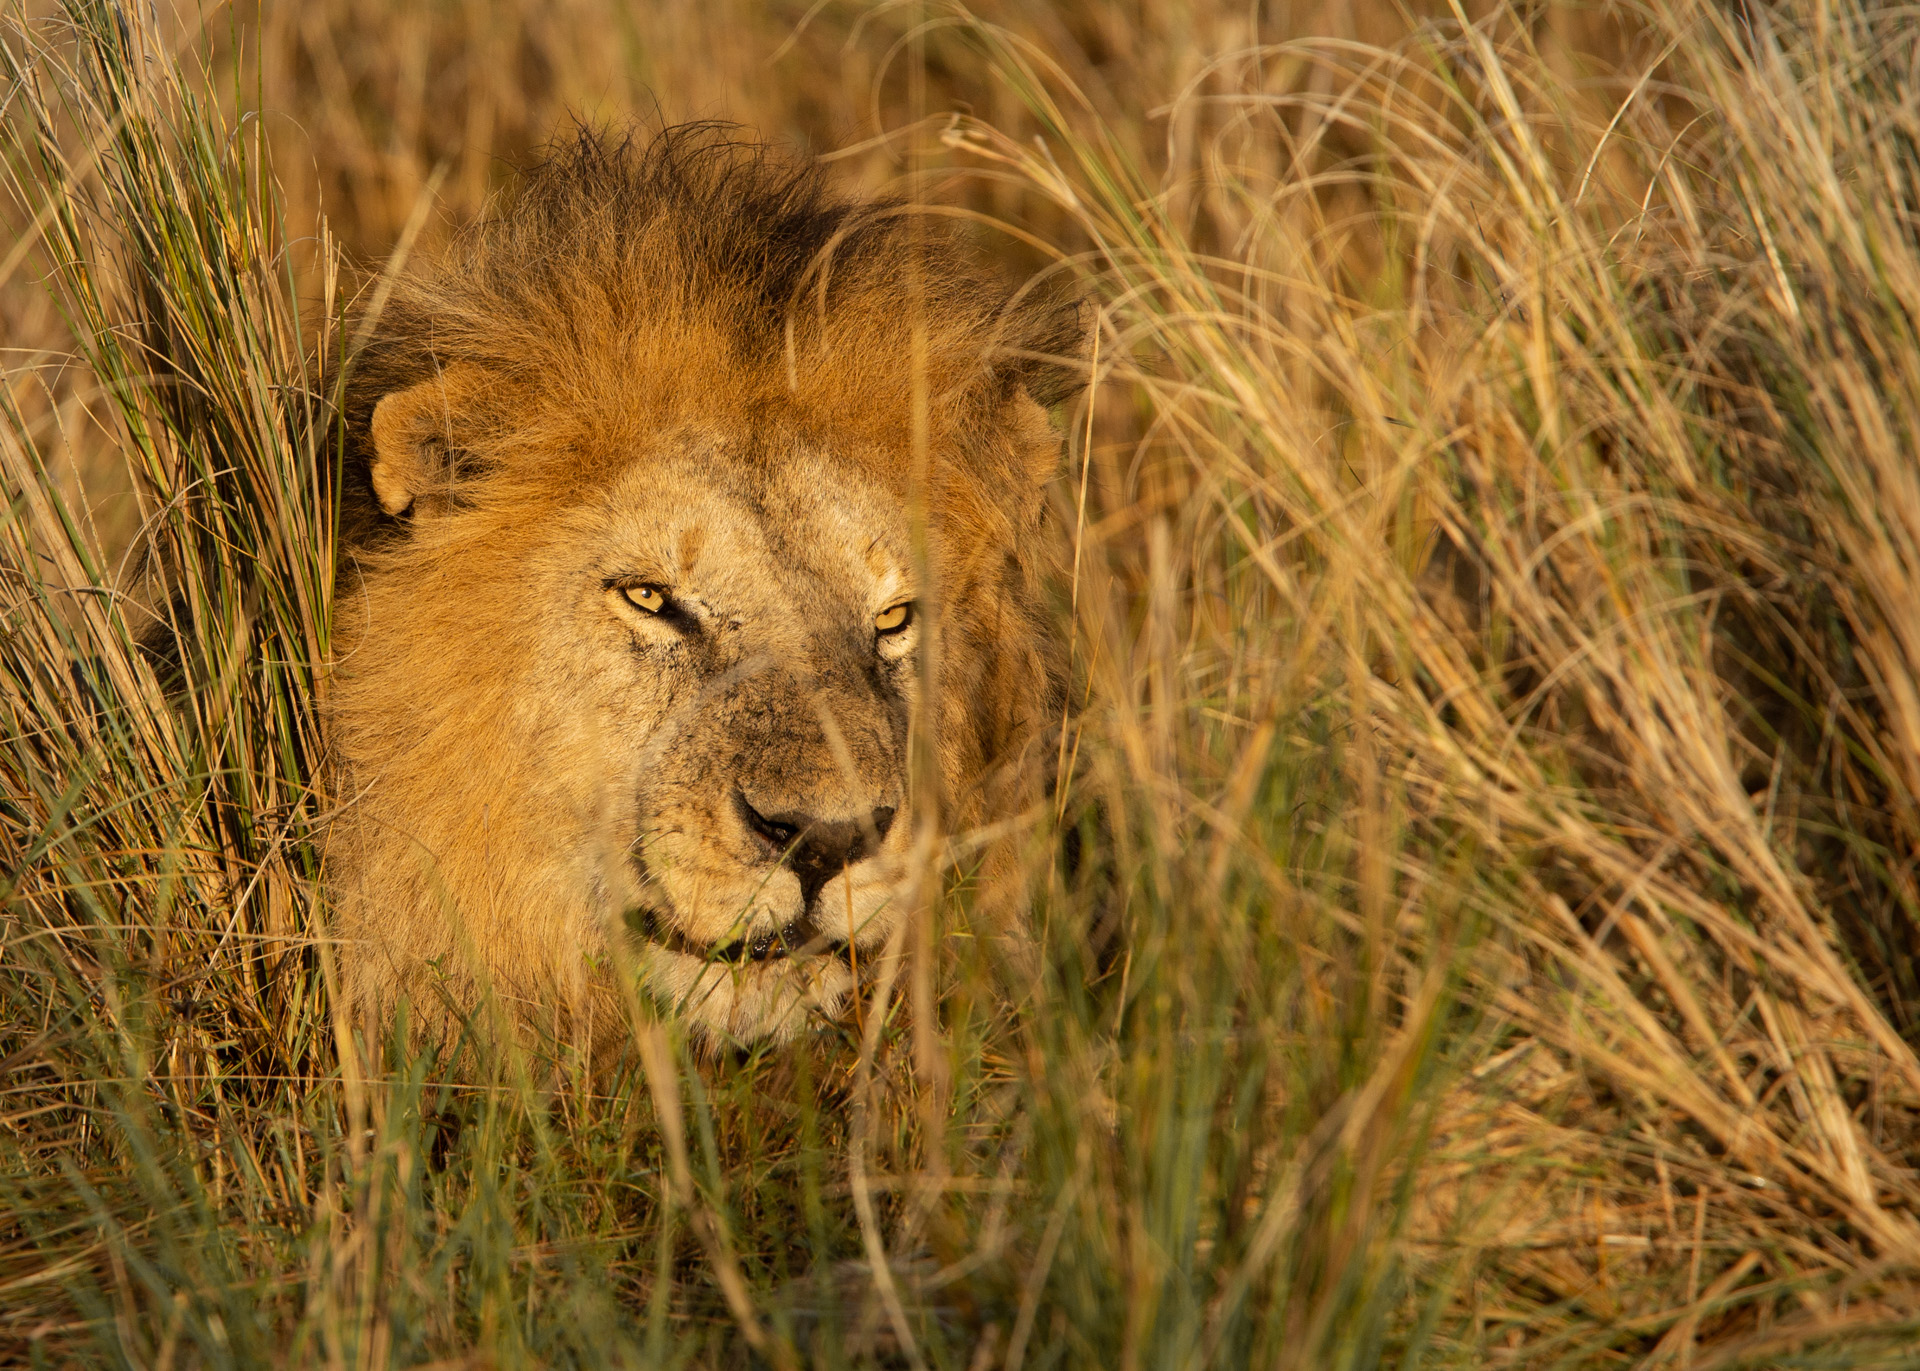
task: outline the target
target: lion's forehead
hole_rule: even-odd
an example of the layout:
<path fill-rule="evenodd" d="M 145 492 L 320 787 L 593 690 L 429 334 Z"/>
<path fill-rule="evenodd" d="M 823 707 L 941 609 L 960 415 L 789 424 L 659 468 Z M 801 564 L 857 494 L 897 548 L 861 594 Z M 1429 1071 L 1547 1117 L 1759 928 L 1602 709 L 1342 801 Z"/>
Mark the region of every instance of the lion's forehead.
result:
<path fill-rule="evenodd" d="M 715 609 L 746 612 L 825 597 L 851 611 L 863 611 L 908 591 L 910 526 L 899 500 L 864 475 L 858 465 L 799 448 L 774 456 L 740 453 L 734 445 L 686 439 L 636 458 L 614 471 L 598 494 L 582 506 L 588 549 L 604 563 L 608 575 L 650 579 L 710 599 Z"/>

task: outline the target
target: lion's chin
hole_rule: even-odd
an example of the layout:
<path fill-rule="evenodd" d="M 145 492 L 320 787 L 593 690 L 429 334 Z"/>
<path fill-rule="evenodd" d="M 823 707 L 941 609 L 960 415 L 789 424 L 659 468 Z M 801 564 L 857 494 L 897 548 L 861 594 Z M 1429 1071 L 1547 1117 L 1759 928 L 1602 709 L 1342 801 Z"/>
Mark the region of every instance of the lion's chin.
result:
<path fill-rule="evenodd" d="M 713 961 L 656 945 L 645 950 L 642 963 L 646 986 L 671 1014 L 711 1043 L 744 1045 L 768 1040 L 778 1043 L 792 1038 L 814 1018 L 837 1018 L 853 989 L 853 976 L 845 960 L 833 955 L 805 954 L 742 962 Z"/>

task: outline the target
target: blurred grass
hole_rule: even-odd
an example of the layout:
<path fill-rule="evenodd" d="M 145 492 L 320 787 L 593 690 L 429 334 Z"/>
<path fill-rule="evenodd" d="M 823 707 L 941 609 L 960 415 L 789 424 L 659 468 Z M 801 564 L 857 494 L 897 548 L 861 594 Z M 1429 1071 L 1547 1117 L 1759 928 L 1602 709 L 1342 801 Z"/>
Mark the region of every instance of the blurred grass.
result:
<path fill-rule="evenodd" d="M 1920 839 L 1920 474 L 1920 115 L 1911 17 L 1876 6 L 1274 10 L 1170 6 L 705 8 L 468 3 L 399 8 L 342 0 L 188 19 L 74 0 L 8 16 L 5 162 L 18 244 L 0 298 L 7 347 L 0 777 L 0 1356 L 36 1364 L 1202 1366 L 1906 1366 L 1920 1333 L 1920 975 L 1913 962 Z M 1069 272 L 1099 305 L 1099 341 L 1056 496 L 1077 571 L 1059 606 L 1084 688 L 1057 810 L 1016 825 L 1037 962 L 1008 953 L 999 910 L 957 864 L 930 978 L 886 981 L 838 1037 L 702 1064 L 666 1029 L 639 1027 L 627 1074 L 598 1082 L 502 1060 L 475 1080 L 393 1047 L 362 1053 L 335 1022 L 313 843 L 333 807 L 323 767 L 332 496 L 325 424 L 343 277 L 402 242 L 426 252 L 574 109 L 613 120 L 656 109 L 728 116 L 838 158 L 850 183 L 929 195 L 1019 231 L 979 230 L 1012 269 Z M 133 643 L 154 613 L 173 616 L 160 659 Z"/>

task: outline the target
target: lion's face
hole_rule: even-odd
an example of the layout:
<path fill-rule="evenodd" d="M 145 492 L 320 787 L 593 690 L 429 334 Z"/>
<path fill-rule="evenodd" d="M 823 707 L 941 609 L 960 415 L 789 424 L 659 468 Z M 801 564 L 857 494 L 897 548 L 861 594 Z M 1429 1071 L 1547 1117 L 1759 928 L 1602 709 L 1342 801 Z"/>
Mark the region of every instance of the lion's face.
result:
<path fill-rule="evenodd" d="M 710 1042 L 785 1036 L 846 1004 L 856 973 L 902 924 L 939 832 L 1003 813 L 1062 698 L 1059 652 L 1044 604 L 1050 557 L 1042 491 L 1060 456 L 1042 401 L 1078 337 L 1077 312 L 998 286 L 894 208 L 834 200 L 821 176 L 694 133 L 616 149 L 584 138 L 437 271 L 395 278 L 346 382 L 342 545 L 330 716 L 342 810 L 326 854 L 349 997 L 372 1014 L 408 999 L 414 1024 L 445 1037 L 488 1000 L 581 1046 L 620 1036 L 621 966 Z"/>
<path fill-rule="evenodd" d="M 928 854 L 911 861 L 923 792 L 962 797 L 996 759 L 1027 736 L 1047 678 L 1035 635 L 1031 563 L 1012 555 L 992 486 L 949 460 L 932 463 L 922 530 L 910 518 L 910 466 L 890 444 L 774 423 L 677 422 L 654 431 L 617 408 L 583 415 L 570 405 L 499 406 L 490 375 L 458 366 L 378 403 L 371 485 L 401 536 L 368 556 L 335 617 L 343 645 L 335 712 L 354 804 L 332 861 L 359 994 L 463 1008 L 489 992 L 532 1020 L 559 1006 L 574 1024 L 613 993 L 612 967 L 635 964 L 653 998 L 712 1042 L 784 1037 L 845 1005 L 856 971 L 901 923 Z M 999 434 L 1004 453 L 1051 452 L 1052 432 L 1034 402 L 1015 396 Z M 929 771 L 909 783 L 909 742 L 918 721 L 930 730 Z"/>
<path fill-rule="evenodd" d="M 537 563 L 546 582 L 533 602 L 564 605 L 563 614 L 540 617 L 531 669 L 544 678 L 533 695 L 552 704 L 529 736 L 577 739 L 584 755 L 572 808 L 593 826 L 607 910 L 639 958 L 649 987 L 688 1020 L 741 1039 L 792 1031 L 810 1006 L 832 1012 L 852 986 L 850 962 L 884 942 L 902 914 L 913 823 L 906 759 L 919 678 L 923 612 L 914 603 L 908 522 L 898 499 L 866 482 L 859 467 L 813 451 L 754 460 L 717 435 L 670 438 L 556 523 Z"/>
<path fill-rule="evenodd" d="M 427 887 L 466 889 L 477 814 L 490 909 L 456 914 L 496 991 L 535 1001 L 557 960 L 543 949 L 509 947 L 524 928 L 563 938 L 586 966 L 630 956 L 667 1009 L 720 1040 L 784 1036 L 845 1002 L 859 957 L 885 943 L 907 904 L 914 816 L 907 762 L 930 614 L 916 599 L 906 501 L 862 463 L 788 435 L 770 452 L 765 437 L 706 429 L 664 434 L 606 458 L 558 503 L 537 475 L 539 518 L 514 519 L 534 498 L 509 477 L 464 500 L 434 501 L 434 481 L 407 467 L 410 407 L 440 414 L 445 392 L 436 384 L 384 401 L 378 420 L 398 453 L 374 470 L 386 500 L 411 523 L 406 549 L 365 577 L 356 651 L 381 659 L 399 636 L 437 649 L 407 654 L 446 684 L 370 690 L 378 662 L 342 670 L 348 705 L 402 747 L 358 764 L 369 782 L 405 767 L 398 787 L 415 790 L 422 752 L 465 792 L 438 797 L 454 832 L 428 844 Z M 606 439 L 577 433 L 556 446 L 570 450 Z"/>

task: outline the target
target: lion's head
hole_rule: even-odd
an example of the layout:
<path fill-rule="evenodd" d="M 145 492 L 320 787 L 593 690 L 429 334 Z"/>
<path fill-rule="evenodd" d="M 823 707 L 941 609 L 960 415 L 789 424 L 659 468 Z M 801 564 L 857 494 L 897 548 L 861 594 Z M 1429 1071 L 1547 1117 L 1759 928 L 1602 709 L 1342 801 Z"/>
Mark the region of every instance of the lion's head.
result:
<path fill-rule="evenodd" d="M 1060 449 L 1042 408 L 1067 386 L 1077 311 L 1008 293 L 902 208 L 833 199 L 817 171 L 699 133 L 669 133 L 638 149 L 584 137 L 429 270 L 400 275 L 372 321 L 348 386 L 343 578 L 336 609 L 335 717 L 345 814 L 328 852 L 350 990 L 363 1004 L 390 1005 L 404 994 L 430 1025 L 493 995 L 575 1035 L 627 957 L 656 998 L 715 1040 L 781 1036 L 846 1002 L 858 958 L 882 945 L 901 918 L 914 836 L 967 813 L 1057 710 L 1060 675 L 1043 604 L 1042 489 Z"/>

